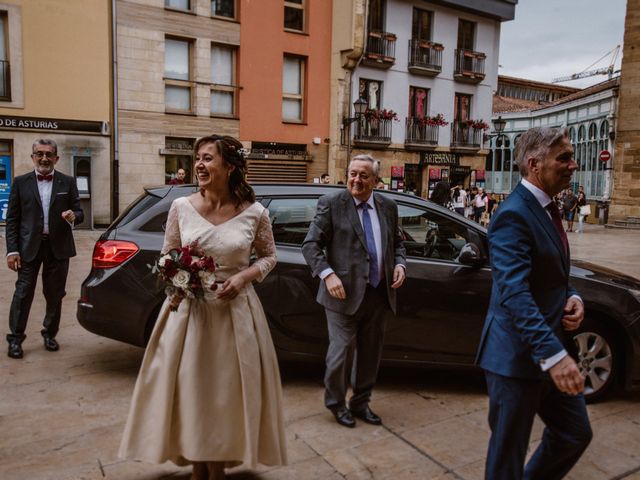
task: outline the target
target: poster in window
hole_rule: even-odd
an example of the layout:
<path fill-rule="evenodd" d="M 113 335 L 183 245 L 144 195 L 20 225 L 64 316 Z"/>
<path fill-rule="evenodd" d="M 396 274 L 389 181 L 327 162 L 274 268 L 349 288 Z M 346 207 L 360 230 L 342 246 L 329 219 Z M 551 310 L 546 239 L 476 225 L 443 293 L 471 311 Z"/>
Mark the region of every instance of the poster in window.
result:
<path fill-rule="evenodd" d="M 11 180 L 12 176 L 11 171 L 11 157 L 3 154 L 0 158 L 0 223 L 6 222 L 6 218 L 11 187 Z"/>

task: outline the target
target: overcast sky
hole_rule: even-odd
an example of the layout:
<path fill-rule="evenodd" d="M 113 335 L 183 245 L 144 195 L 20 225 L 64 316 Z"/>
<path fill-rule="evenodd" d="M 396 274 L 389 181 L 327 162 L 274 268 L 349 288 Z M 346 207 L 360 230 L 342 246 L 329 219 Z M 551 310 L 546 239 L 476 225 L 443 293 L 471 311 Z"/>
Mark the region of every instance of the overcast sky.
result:
<path fill-rule="evenodd" d="M 626 7 L 626 0 L 519 0 L 516 8 L 514 20 L 502 23 L 500 49 L 499 74 L 547 82 L 551 82 L 552 78 L 578 73 L 584 70 L 618 44 L 622 47 Z M 585 87 L 606 80 L 607 75 L 599 75 L 560 84 L 575 87 Z M 609 66 L 610 56 L 588 70 Z M 615 65 L 616 70 L 620 68 L 622 48 Z"/>

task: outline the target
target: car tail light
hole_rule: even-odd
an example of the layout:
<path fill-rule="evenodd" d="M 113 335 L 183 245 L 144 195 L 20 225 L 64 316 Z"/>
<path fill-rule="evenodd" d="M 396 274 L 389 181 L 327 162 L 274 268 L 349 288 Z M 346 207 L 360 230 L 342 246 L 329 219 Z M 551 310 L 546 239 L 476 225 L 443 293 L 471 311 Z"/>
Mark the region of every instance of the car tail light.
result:
<path fill-rule="evenodd" d="M 105 269 L 115 267 L 120 265 L 138 252 L 139 248 L 135 243 L 123 241 L 111 240 L 99 240 L 94 247 L 92 262 L 93 268 Z"/>

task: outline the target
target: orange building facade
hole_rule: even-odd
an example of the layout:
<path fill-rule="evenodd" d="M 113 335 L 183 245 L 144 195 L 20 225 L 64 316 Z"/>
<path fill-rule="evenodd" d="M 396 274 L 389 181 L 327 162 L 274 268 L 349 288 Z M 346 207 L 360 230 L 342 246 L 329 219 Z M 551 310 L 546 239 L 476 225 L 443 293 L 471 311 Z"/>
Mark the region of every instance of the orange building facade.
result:
<path fill-rule="evenodd" d="M 238 75 L 240 82 L 238 113 L 240 121 L 240 139 L 249 151 L 249 177 L 251 181 L 312 181 L 328 170 L 331 48 L 332 1 L 290 0 L 240 0 L 239 16 L 241 45 L 238 54 Z"/>

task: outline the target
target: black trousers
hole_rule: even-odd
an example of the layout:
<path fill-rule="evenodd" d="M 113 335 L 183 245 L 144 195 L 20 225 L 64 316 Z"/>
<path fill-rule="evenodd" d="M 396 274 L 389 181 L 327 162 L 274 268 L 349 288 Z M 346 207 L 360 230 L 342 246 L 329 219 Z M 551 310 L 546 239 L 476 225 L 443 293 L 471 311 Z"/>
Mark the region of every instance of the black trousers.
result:
<path fill-rule="evenodd" d="M 376 381 L 380 361 L 382 356 L 385 326 L 387 318 L 393 314 L 387 299 L 386 284 L 383 279 L 378 287 L 367 286 L 366 292 L 360 308 L 354 315 L 347 315 L 325 309 L 328 325 L 329 345 L 326 357 L 326 369 L 324 378 L 325 388 L 325 406 L 331 410 L 345 405 L 348 383 L 352 385 L 353 393 L 348 406 L 353 410 L 362 410 L 367 407 Z M 350 360 L 353 355 L 353 366 L 350 370 Z"/>
<path fill-rule="evenodd" d="M 7 341 L 21 343 L 26 337 L 25 333 L 30 310 L 34 296 L 39 270 L 42 265 L 42 275 L 43 291 L 46 301 L 46 311 L 41 332 L 42 336 L 54 338 L 58 332 L 60 323 L 62 300 L 66 293 L 65 288 L 69 265 L 69 259 L 56 259 L 51 251 L 49 238 L 44 236 L 42 240 L 38 254 L 34 260 L 27 262 L 23 261 L 19 270 L 9 314 L 9 324 L 10 332 L 7 336 Z"/>

